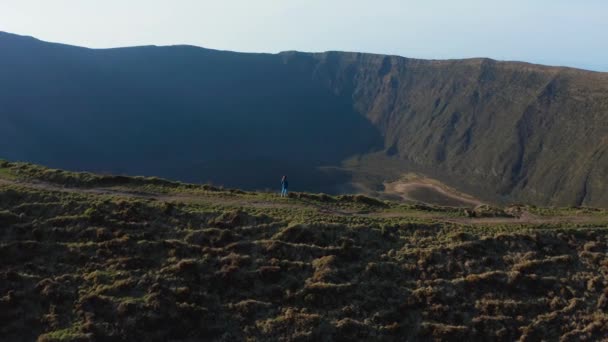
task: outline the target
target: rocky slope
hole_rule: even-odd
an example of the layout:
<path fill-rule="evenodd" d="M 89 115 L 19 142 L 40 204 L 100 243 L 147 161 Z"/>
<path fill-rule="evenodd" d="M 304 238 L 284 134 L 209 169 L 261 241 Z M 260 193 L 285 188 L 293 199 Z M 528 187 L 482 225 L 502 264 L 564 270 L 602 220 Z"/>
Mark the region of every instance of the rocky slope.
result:
<path fill-rule="evenodd" d="M 234 53 L 183 46 L 95 50 L 42 42 L 35 39 L 1 33 L 0 46 L 0 155 L 8 159 L 34 161 L 57 167 L 119 173 L 156 175 L 189 181 L 206 181 L 251 189 L 273 187 L 281 174 L 289 174 L 300 189 L 329 192 L 347 191 L 355 179 L 365 178 L 368 186 L 379 190 L 383 181 L 394 180 L 405 172 L 418 171 L 490 202 L 521 201 L 539 204 L 608 206 L 608 83 L 608 74 L 562 68 L 481 59 L 442 61 L 425 61 L 392 56 L 336 52 L 316 54 L 287 52 L 275 55 Z M 319 166 L 340 167 L 331 172 Z"/>
<path fill-rule="evenodd" d="M 513 199 L 549 204 L 607 205 L 608 199 L 606 176 L 608 172 L 608 74 L 511 62 L 498 62 L 486 59 L 459 61 L 418 61 L 398 57 L 331 53 L 317 56 L 320 65 L 336 65 L 335 69 L 328 72 L 332 89 L 351 94 L 355 108 L 380 129 L 387 153 L 423 168 L 432 169 L 446 177 L 458 179 L 457 183 L 476 183 L 491 190 L 493 197 L 505 195 Z"/>

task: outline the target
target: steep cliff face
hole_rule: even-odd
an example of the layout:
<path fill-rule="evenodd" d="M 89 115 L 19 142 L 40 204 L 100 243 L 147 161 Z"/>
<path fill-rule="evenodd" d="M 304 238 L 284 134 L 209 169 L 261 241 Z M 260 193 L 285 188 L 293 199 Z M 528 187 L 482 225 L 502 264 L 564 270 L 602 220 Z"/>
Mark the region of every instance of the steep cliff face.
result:
<path fill-rule="evenodd" d="M 338 53 L 316 55 L 319 62 L 317 72 L 322 71 L 328 85 L 337 92 L 351 94 L 354 107 L 381 130 L 387 154 L 427 169 L 432 169 L 460 182 L 488 189 L 485 194 L 491 198 L 560 205 L 608 205 L 608 74 L 514 62 L 498 62 L 486 59 L 443 61 L 422 61 L 390 56 Z"/>
<path fill-rule="evenodd" d="M 294 63 L 285 63 L 281 55 L 236 53 L 210 50 L 189 46 L 156 47 L 152 46 L 103 50 L 95 50 L 42 42 L 31 38 L 0 34 L 0 134 L 0 157 L 36 162 L 54 167 L 102 172 L 151 175 L 196 182 L 208 182 L 249 189 L 275 188 L 282 174 L 288 174 L 298 181 L 292 183 L 302 190 L 332 192 L 335 183 L 348 183 L 348 176 L 317 171 L 318 166 L 335 164 L 351 155 L 381 149 L 383 142 L 376 128 L 364 117 L 354 112 L 350 98 L 336 95 L 311 77 L 314 58 L 304 58 Z"/>
<path fill-rule="evenodd" d="M 433 177 L 490 201 L 521 201 L 542 204 L 608 206 L 608 74 L 485 59 L 429 61 L 390 56 L 339 52 L 319 53 L 243 54 L 183 46 L 95 50 L 42 42 L 32 38 L 0 34 L 0 157 L 35 162 L 55 167 L 102 172 L 152 175 L 197 182 L 207 182 L 251 189 L 276 187 L 276 179 L 285 173 L 293 175 L 301 190 L 336 192 L 359 171 L 331 173 L 318 171 L 320 166 L 341 166 L 344 160 L 357 156 L 368 169 L 389 180 L 413 169 L 431 173 Z M 386 163 L 365 162 L 369 155 L 382 156 L 396 166 L 389 171 Z"/>

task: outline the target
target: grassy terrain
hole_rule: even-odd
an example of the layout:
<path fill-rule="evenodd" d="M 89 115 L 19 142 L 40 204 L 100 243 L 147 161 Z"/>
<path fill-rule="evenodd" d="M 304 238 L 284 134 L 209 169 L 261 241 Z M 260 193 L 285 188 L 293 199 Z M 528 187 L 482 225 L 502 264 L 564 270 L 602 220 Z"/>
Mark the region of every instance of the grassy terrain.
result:
<path fill-rule="evenodd" d="M 258 193 L 171 182 L 154 178 L 132 178 L 64 172 L 27 164 L 0 162 L 0 336 L 5 340 L 75 341 L 98 340 L 345 340 L 501 340 L 596 340 L 608 335 L 608 213 L 590 208 L 546 208 L 526 207 L 459 209 L 381 201 L 362 196 L 334 196 L 300 193 L 285 199 L 270 193 Z"/>

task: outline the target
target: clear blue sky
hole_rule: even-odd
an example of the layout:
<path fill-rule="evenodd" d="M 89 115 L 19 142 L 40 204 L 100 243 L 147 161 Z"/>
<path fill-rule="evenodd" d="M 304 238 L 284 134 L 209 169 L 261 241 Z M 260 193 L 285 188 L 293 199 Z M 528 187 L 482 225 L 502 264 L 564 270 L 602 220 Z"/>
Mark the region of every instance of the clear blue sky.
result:
<path fill-rule="evenodd" d="M 408 57 L 438 59 L 476 57 L 489 57 L 501 60 L 519 60 L 552 65 L 564 65 L 608 72 L 608 1 L 604 0 L 460 0 L 213 0 L 0 0 L 0 31 L 29 35 L 45 40 L 97 48 L 152 44 L 159 45 L 188 44 L 217 49 L 251 52 L 277 52 L 285 50 L 315 51 L 340 50 L 394 54 Z"/>

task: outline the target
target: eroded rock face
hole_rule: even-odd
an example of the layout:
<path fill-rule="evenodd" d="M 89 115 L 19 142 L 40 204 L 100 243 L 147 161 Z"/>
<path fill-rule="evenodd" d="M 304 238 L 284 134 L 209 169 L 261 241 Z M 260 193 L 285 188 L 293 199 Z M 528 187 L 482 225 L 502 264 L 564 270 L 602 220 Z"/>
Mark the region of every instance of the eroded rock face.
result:
<path fill-rule="evenodd" d="M 608 200 L 604 176 L 608 171 L 608 145 L 605 138 L 608 134 L 608 74 L 519 63 L 507 63 L 484 59 L 444 61 L 428 61 L 376 55 L 331 53 L 316 56 L 330 87 L 338 93 L 352 95 L 354 107 L 382 131 L 387 158 L 408 161 L 409 166 L 431 173 L 455 187 L 494 199 L 508 196 L 512 199 L 541 204 L 607 206 Z M 379 163 L 377 158 L 362 162 L 364 167 L 389 170 L 390 162 Z"/>
<path fill-rule="evenodd" d="M 0 242 L 0 335 L 6 340 L 169 340 L 299 340 L 322 339 L 345 340 L 403 340 L 404 335 L 416 340 L 441 339 L 476 340 L 599 339 L 608 335 L 608 257 L 608 238 L 605 229 L 542 229 L 498 233 L 488 229 L 471 231 L 453 224 L 395 223 L 389 220 L 334 216 L 312 217 L 307 224 L 296 214 L 297 222 L 288 222 L 284 206 L 259 213 L 259 208 L 213 209 L 133 198 L 119 199 L 72 193 L 17 190 L 0 190 L 0 210 L 12 213 L 3 217 L 20 218 L 1 223 Z M 97 215 L 84 214 L 93 207 Z"/>

